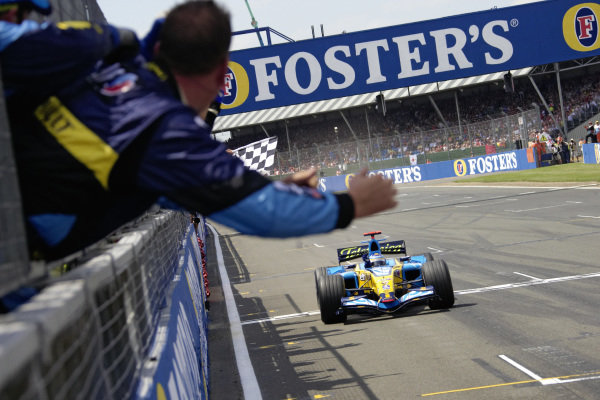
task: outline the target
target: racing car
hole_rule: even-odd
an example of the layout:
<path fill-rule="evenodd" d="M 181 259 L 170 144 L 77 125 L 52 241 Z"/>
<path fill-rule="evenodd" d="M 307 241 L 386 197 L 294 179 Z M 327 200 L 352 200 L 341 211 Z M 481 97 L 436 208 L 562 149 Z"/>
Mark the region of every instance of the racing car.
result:
<path fill-rule="evenodd" d="M 436 259 L 430 254 L 407 256 L 405 240 L 385 242 L 374 237 L 382 231 L 363 233 L 370 240 L 362 241 L 363 245 L 337 249 L 339 265 L 335 266 L 317 268 L 315 272 L 316 292 L 322 321 L 326 324 L 346 322 L 347 315 L 355 313 L 386 314 L 396 313 L 415 303 L 427 302 L 430 309 L 448 309 L 454 305 L 454 292 L 449 270 L 444 260 Z M 362 257 L 362 262 L 351 264 L 341 264 Z M 383 257 L 387 254 L 397 254 L 402 256 L 394 258 Z"/>

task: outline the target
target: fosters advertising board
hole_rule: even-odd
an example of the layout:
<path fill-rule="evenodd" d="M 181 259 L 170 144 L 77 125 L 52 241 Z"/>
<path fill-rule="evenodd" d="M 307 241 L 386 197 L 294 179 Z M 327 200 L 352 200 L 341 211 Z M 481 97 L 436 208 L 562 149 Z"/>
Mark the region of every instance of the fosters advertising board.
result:
<path fill-rule="evenodd" d="M 432 163 L 428 164 L 371 171 L 371 175 L 378 174 L 393 180 L 395 184 L 403 184 L 444 178 L 470 176 L 475 175 L 496 172 L 522 170 L 536 168 L 536 163 L 532 149 L 519 150 L 477 157 Z M 346 191 L 354 174 L 324 178 L 319 180 L 319 190 L 326 192 Z"/>
<path fill-rule="evenodd" d="M 225 82 L 225 93 L 221 115 L 225 115 L 411 86 L 503 71 L 591 56 L 600 54 L 599 26 L 600 4 L 593 2 L 575 2 L 571 0 L 548 0 L 529 4 L 365 31 L 232 52 Z"/>

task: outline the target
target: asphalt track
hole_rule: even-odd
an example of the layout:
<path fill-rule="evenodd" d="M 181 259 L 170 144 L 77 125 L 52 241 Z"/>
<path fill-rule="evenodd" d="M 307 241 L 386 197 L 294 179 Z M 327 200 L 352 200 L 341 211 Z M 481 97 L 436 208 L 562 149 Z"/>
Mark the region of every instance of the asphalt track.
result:
<path fill-rule="evenodd" d="M 266 240 L 240 235 L 221 226 L 214 226 L 219 233 L 208 238 L 211 286 L 209 337 L 212 399 L 441 399 L 600 399 L 600 186 L 563 185 L 559 187 L 432 185 L 397 186 L 399 206 L 390 212 L 354 222 L 348 229 L 328 234 L 288 240 Z M 335 248 L 358 244 L 364 231 L 380 230 L 392 240 L 406 239 L 409 254 L 430 252 L 449 263 L 457 303 L 450 311 L 431 311 L 425 306 L 417 306 L 395 316 L 370 317 L 351 315 L 345 324 L 324 325 L 317 310 L 313 273 L 315 267 L 336 264 Z"/>

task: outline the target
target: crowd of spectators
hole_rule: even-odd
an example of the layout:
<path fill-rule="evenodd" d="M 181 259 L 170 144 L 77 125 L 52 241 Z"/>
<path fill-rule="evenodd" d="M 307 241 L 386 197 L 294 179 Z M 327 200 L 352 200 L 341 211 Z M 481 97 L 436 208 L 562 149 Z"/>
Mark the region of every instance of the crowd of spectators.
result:
<path fill-rule="evenodd" d="M 352 129 L 337 111 L 326 114 L 302 117 L 294 120 L 273 122 L 265 125 L 266 132 L 279 137 L 277 173 L 288 173 L 309 167 L 338 167 L 343 171 L 345 164 L 405 156 L 409 154 L 462 150 L 492 144 L 498 148 L 514 146 L 515 141 L 522 138 L 526 147 L 528 141 L 535 140 L 535 134 L 544 131 L 553 132 L 561 129 L 563 121 L 555 76 L 550 74 L 535 78 L 538 87 L 545 98 L 550 112 L 544 107 L 531 83 L 525 78 L 515 81 L 515 93 L 506 93 L 501 87 L 494 84 L 473 88 L 466 88 L 459 93 L 458 99 L 461 121 L 459 126 L 456 103 L 453 93 L 432 96 L 447 125 L 446 127 L 426 96 L 390 101 L 387 108 L 388 112 L 385 118 L 372 106 L 342 111 Z M 576 127 L 597 113 L 600 100 L 600 81 L 596 74 L 586 74 L 576 77 L 562 79 L 561 84 L 568 129 Z M 262 129 L 257 129 L 252 133 L 236 136 L 228 141 L 229 147 L 234 148 L 264 138 L 265 134 Z M 508 117 L 526 115 L 526 127 L 520 127 L 516 118 Z M 535 114 L 524 114 L 527 109 Z M 540 104 L 536 109 L 533 103 Z"/>

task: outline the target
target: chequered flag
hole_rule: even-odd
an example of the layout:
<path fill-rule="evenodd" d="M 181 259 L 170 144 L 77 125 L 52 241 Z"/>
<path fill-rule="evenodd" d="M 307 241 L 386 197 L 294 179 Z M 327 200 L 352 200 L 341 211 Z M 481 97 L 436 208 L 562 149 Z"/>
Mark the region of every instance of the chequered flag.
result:
<path fill-rule="evenodd" d="M 263 174 L 268 174 L 268 170 L 273 166 L 278 137 L 274 136 L 247 145 L 234 150 L 233 153 L 242 160 L 245 166 L 252 170 L 255 170 Z"/>

